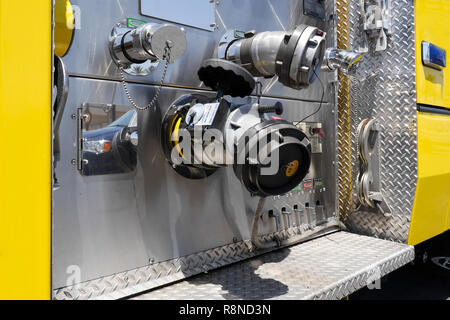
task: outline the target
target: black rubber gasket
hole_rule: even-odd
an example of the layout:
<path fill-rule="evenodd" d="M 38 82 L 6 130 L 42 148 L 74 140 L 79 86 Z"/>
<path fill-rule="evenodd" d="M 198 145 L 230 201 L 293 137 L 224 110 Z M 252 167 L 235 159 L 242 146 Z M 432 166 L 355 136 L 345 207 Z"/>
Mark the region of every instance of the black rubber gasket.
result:
<path fill-rule="evenodd" d="M 434 106 L 428 105 L 418 104 L 417 106 L 417 110 L 420 112 L 426 113 L 430 113 L 444 115 L 450 116 L 450 109 L 447 109 L 443 107 L 438 106 Z"/>
<path fill-rule="evenodd" d="M 214 101 L 214 99 L 200 94 L 189 94 L 180 97 L 171 104 L 163 118 L 161 125 L 161 146 L 169 166 L 179 174 L 185 178 L 192 180 L 204 179 L 216 172 L 219 168 L 199 168 L 192 165 L 186 164 L 175 165 L 171 160 L 172 147 L 169 142 L 171 138 L 172 133 L 168 131 L 169 124 L 174 116 L 176 116 L 180 106 L 188 104 L 203 103 Z"/>

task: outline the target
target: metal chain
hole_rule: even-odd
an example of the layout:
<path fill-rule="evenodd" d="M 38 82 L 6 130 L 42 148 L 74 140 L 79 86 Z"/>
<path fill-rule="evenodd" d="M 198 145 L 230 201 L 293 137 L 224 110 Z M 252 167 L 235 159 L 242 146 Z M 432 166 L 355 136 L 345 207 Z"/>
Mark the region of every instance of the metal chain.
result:
<path fill-rule="evenodd" d="M 162 76 L 160 83 L 155 95 L 148 105 L 144 107 L 139 106 L 134 100 L 131 95 L 129 91 L 127 83 L 125 79 L 125 74 L 124 70 L 122 66 L 119 66 L 119 69 L 121 78 L 121 82 L 125 93 L 128 99 L 131 104 L 136 110 L 143 111 L 154 107 L 155 104 L 159 97 L 166 75 L 169 63 L 170 57 L 170 47 L 167 45 L 165 49 L 165 53 L 164 54 L 163 59 L 165 62 L 164 70 Z"/>

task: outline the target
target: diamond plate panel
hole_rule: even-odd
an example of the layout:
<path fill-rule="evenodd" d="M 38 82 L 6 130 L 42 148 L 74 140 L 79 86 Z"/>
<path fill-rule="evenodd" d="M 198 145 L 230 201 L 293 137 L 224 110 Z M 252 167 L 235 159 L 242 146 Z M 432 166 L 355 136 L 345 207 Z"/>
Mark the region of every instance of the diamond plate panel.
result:
<path fill-rule="evenodd" d="M 393 35 L 389 37 L 387 51 L 375 52 L 373 41 L 369 41 L 369 52 L 364 54 L 362 63 L 355 75 L 351 75 L 348 96 L 349 108 L 345 109 L 347 93 L 344 89 L 348 82 L 346 78 L 341 78 L 340 103 L 340 118 L 346 118 L 339 122 L 339 156 L 341 173 L 345 176 L 340 178 L 340 213 L 345 218 L 350 230 L 376 236 L 403 242 L 407 241 L 409 226 L 409 219 L 413 206 L 417 177 L 416 99 L 415 78 L 414 5 L 410 0 L 392 1 L 392 19 Z M 357 148 L 357 126 L 365 118 L 375 119 L 382 128 L 377 142 L 378 147 L 377 158 L 375 165 L 375 183 L 379 188 L 393 216 L 388 217 L 375 213 L 352 214 L 352 203 L 357 203 L 356 193 L 353 191 L 352 200 L 348 200 L 346 192 L 355 181 L 359 172 Z M 345 18 L 341 21 L 339 35 L 344 43 L 348 36 L 349 49 L 357 50 L 363 46 L 364 34 L 360 25 L 359 0 L 341 0 L 340 14 Z M 348 170 L 348 125 L 346 121 L 348 109 L 350 110 L 350 130 L 351 170 Z M 348 34 L 345 32 L 348 23 Z M 348 9 L 344 6 L 347 1 Z"/>
<path fill-rule="evenodd" d="M 352 161 L 351 128 L 350 99 L 350 77 L 339 70 L 338 75 L 339 86 L 338 93 L 338 153 L 338 209 L 340 218 L 345 221 L 350 213 L 354 210 L 353 206 L 352 189 Z M 337 43 L 338 47 L 346 50 L 350 50 L 350 42 L 349 9 L 348 0 L 336 0 L 336 11 L 338 16 L 337 27 Z"/>
<path fill-rule="evenodd" d="M 410 220 L 411 220 L 409 215 L 390 215 L 386 216 L 371 212 L 363 211 L 360 211 L 353 213 L 348 221 L 347 225 L 349 229 L 359 234 L 368 235 L 388 240 L 402 242 L 406 242 L 408 235 Z"/>
<path fill-rule="evenodd" d="M 53 293 L 53 299 L 58 300 L 114 299 L 121 298 L 159 287 L 182 279 L 260 255 L 271 250 L 254 250 L 251 241 L 247 240 L 186 256 L 120 273 L 75 285 L 57 289 Z M 275 233 L 260 236 L 260 242 L 271 242 L 275 238 L 285 240 L 284 246 L 314 238 L 327 233 L 336 231 L 338 222 L 333 218 L 326 224 L 312 228 L 295 227 Z"/>
<path fill-rule="evenodd" d="M 172 285 L 132 298 L 143 300 L 175 299 L 180 300 L 229 299 L 242 299 L 246 300 L 261 299 L 340 299 L 363 287 L 415 259 L 413 247 L 389 241 L 343 232 L 337 232 L 302 244 L 268 253 L 261 256 Z"/>

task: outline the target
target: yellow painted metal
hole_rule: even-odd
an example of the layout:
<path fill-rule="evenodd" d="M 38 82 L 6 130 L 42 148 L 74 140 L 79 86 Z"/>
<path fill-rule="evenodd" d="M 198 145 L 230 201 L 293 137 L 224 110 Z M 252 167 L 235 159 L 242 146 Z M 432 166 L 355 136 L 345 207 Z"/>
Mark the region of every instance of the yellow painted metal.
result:
<path fill-rule="evenodd" d="M 424 113 L 418 111 L 418 180 L 408 242 L 410 245 L 415 245 L 450 229 L 450 116 Z"/>
<path fill-rule="evenodd" d="M 74 15 L 73 8 L 69 0 L 55 0 L 54 19 L 55 19 L 54 40 L 55 50 L 55 54 L 61 57 L 65 55 L 69 49 L 72 41 L 74 26 Z"/>
<path fill-rule="evenodd" d="M 51 290 L 51 79 L 52 49 L 52 0 L 0 0 L 0 135 L 2 139 L 2 152 L 0 159 L 0 299 L 49 299 Z"/>
<path fill-rule="evenodd" d="M 408 242 L 413 245 L 420 243 L 445 231 L 450 229 L 450 116 L 423 113 L 419 112 L 417 121 L 418 157 L 418 180 Z M 421 56 L 422 52 L 421 47 L 422 41 L 428 41 L 450 52 L 450 34 L 448 26 L 450 19 L 450 2 L 446 0 L 415 0 L 415 21 L 416 61 L 417 103 L 422 104 L 450 108 L 450 68 L 448 67 L 440 71 L 423 66 Z"/>
<path fill-rule="evenodd" d="M 449 30 L 450 16 L 450 1 L 446 0 L 415 0 L 415 22 L 416 30 L 415 34 L 416 40 L 416 61 L 417 101 L 419 103 L 450 108 L 450 66 L 441 71 L 435 70 L 431 68 L 423 66 L 421 56 L 421 45 L 422 41 L 428 41 L 446 50 L 447 54 L 447 59 L 450 52 L 450 34 Z"/>

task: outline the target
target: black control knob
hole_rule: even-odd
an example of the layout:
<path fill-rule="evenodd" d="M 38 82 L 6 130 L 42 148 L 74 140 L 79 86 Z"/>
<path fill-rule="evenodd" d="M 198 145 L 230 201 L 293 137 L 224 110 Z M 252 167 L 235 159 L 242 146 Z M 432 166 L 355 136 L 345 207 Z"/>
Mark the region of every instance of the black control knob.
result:
<path fill-rule="evenodd" d="M 280 102 L 276 102 L 276 104 L 272 106 L 259 106 L 258 109 L 259 114 L 270 113 L 275 113 L 278 115 L 282 115 L 283 113 L 283 107 L 281 103 Z"/>

